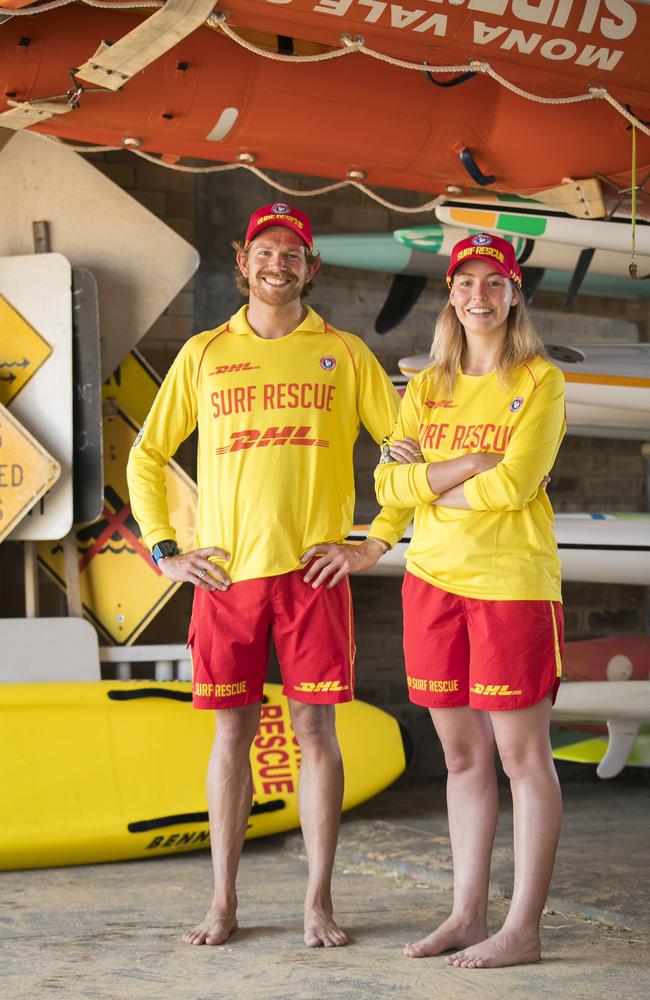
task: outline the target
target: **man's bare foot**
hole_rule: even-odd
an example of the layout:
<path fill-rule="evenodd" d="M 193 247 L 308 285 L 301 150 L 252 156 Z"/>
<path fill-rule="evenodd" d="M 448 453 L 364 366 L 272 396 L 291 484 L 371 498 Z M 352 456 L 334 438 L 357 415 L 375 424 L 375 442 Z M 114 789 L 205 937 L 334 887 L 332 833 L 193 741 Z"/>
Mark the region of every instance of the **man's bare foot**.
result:
<path fill-rule="evenodd" d="M 184 943 L 194 945 L 219 945 L 225 943 L 238 927 L 235 910 L 229 912 L 211 907 L 204 918 L 197 926 L 183 934 L 182 939 Z"/>
<path fill-rule="evenodd" d="M 525 937 L 502 929 L 496 934 L 479 943 L 464 949 L 450 956 L 446 960 L 447 964 L 462 968 L 493 968 L 538 962 L 541 958 L 541 947 L 539 937 L 536 933 Z"/>
<path fill-rule="evenodd" d="M 348 937 L 335 921 L 331 911 L 318 907 L 313 907 L 305 910 L 304 941 L 308 947 L 339 947 L 348 944 Z"/>
<path fill-rule="evenodd" d="M 449 950 L 465 948 L 482 941 L 487 937 L 487 928 L 485 920 L 477 920 L 470 922 L 465 922 L 449 916 L 439 927 L 426 937 L 419 940 L 407 942 L 404 947 L 404 953 L 407 957 L 416 958 L 435 956 Z"/>

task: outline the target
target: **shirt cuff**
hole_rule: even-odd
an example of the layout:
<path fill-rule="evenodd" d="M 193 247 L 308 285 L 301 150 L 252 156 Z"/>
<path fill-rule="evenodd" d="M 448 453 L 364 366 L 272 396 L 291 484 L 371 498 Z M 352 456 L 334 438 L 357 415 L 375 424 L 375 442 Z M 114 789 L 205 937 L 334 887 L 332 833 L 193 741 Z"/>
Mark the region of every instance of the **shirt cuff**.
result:
<path fill-rule="evenodd" d="M 466 480 L 463 484 L 463 492 L 465 499 L 472 510 L 480 510 L 485 508 L 480 495 L 478 481 L 478 475 Z"/>

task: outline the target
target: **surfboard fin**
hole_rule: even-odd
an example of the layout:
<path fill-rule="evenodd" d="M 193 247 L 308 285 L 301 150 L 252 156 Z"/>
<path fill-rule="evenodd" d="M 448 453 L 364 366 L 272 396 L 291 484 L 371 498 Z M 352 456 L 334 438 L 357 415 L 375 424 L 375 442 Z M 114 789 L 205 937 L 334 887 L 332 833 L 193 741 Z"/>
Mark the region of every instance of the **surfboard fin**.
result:
<path fill-rule="evenodd" d="M 404 320 L 418 300 L 424 289 L 428 280 L 426 276 L 399 273 L 394 276 L 388 294 L 375 322 L 375 331 L 379 334 L 385 334 L 398 325 Z"/>
<path fill-rule="evenodd" d="M 522 266 L 521 268 L 525 300 L 527 305 L 530 305 L 545 275 L 545 268 L 535 267 L 526 267 Z"/>
<path fill-rule="evenodd" d="M 604 779 L 616 777 L 626 764 L 631 753 L 638 735 L 640 724 L 629 720 L 607 719 L 609 738 L 607 749 L 603 758 L 596 769 L 599 777 Z"/>
<path fill-rule="evenodd" d="M 595 248 L 586 248 L 581 250 L 568 288 L 564 304 L 564 311 L 571 311 L 575 298 L 587 273 L 595 252 Z"/>

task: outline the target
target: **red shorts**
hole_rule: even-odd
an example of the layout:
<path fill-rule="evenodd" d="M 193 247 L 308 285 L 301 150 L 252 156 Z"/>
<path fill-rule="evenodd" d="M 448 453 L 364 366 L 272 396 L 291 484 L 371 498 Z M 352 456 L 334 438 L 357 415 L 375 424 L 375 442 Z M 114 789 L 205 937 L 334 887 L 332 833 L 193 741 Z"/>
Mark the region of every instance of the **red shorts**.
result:
<path fill-rule="evenodd" d="M 466 706 L 482 710 L 522 709 L 533 705 L 549 695 L 555 700 L 561 676 L 561 655 L 563 644 L 563 616 L 561 603 L 549 601 L 503 601 L 466 598 L 442 590 L 406 572 L 403 586 L 404 626 L 404 649 L 410 701 L 428 708 L 440 708 Z"/>
<path fill-rule="evenodd" d="M 351 592 L 347 577 L 330 590 L 323 586 L 316 589 L 303 581 L 304 569 L 282 575 L 233 583 L 226 592 L 196 589 L 188 640 L 193 664 L 193 705 L 199 709 L 235 708 L 261 701 L 268 664 L 270 638 L 272 634 L 282 673 L 284 695 L 297 701 L 315 704 L 348 702 L 354 698 L 354 637 Z"/>

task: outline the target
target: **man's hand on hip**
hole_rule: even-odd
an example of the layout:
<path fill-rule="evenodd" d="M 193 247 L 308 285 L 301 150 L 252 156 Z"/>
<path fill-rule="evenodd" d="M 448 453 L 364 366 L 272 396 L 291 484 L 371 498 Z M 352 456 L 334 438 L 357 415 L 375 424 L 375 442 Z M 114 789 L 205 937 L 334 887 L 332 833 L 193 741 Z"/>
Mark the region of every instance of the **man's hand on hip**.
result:
<path fill-rule="evenodd" d="M 158 567 L 168 579 L 178 582 L 188 582 L 202 589 L 210 591 L 218 590 L 225 591 L 229 588 L 231 581 L 228 575 L 221 567 L 210 561 L 208 557 L 215 557 L 226 560 L 230 559 L 230 554 L 218 547 L 208 547 L 173 556 L 162 558 L 158 561 Z"/>
<path fill-rule="evenodd" d="M 313 546 L 301 556 L 301 563 L 312 561 L 303 579 L 305 583 L 311 583 L 312 587 L 316 588 L 324 584 L 329 588 L 333 587 L 349 574 L 362 572 L 371 568 L 386 551 L 380 542 L 370 538 L 357 545 L 341 543 L 328 543 Z"/>

